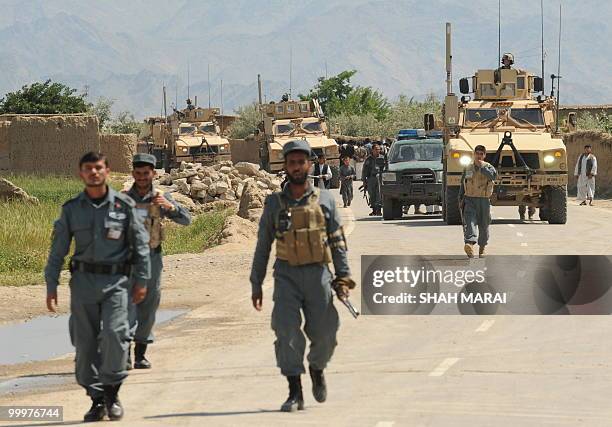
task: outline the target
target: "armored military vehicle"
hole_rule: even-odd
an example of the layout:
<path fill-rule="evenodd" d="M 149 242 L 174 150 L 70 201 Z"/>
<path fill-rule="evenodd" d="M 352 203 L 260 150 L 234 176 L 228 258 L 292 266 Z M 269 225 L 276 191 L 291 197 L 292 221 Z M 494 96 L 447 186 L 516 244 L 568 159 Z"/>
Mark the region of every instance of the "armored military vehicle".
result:
<path fill-rule="evenodd" d="M 282 150 L 285 143 L 295 139 L 306 139 L 317 156 L 324 153 L 333 175 L 331 188 L 339 188 L 339 148 L 335 140 L 328 136 L 328 128 L 321 108 L 316 100 L 302 101 L 285 100 L 278 103 L 260 104 L 259 108 L 262 115 L 262 120 L 254 136 L 254 140 L 259 144 L 260 152 L 260 161 L 262 168 L 269 172 L 280 172 L 283 168 L 283 159 Z"/>
<path fill-rule="evenodd" d="M 565 224 L 567 215 L 567 182 L 568 166 L 565 146 L 555 126 L 556 99 L 542 94 L 536 97 L 535 92 L 543 92 L 543 79 L 526 71 L 515 69 L 480 69 L 470 78 L 462 78 L 460 82 L 461 100 L 452 92 L 451 35 L 451 25 L 447 24 L 446 32 L 447 94 L 443 108 L 444 142 L 443 217 L 448 224 L 460 224 L 461 220 L 458 199 L 462 171 L 472 163 L 474 147 L 481 144 L 487 148 L 486 160 L 497 168 L 498 174 L 491 199 L 492 206 L 532 206 L 540 209 L 540 219 L 553 224 Z M 473 93 L 473 99 L 466 94 Z"/>
<path fill-rule="evenodd" d="M 233 120 L 233 116 L 221 116 L 218 108 L 201 108 L 192 106 L 188 99 L 188 107 L 183 110 L 176 110 L 168 118 L 158 117 L 152 117 L 145 121 L 148 126 L 147 148 L 150 153 L 155 155 L 158 160 L 158 164 L 168 171 L 170 168 L 177 167 L 182 161 L 209 164 L 217 163 L 224 160 L 231 160 L 230 143 L 225 136 L 225 131 Z"/>

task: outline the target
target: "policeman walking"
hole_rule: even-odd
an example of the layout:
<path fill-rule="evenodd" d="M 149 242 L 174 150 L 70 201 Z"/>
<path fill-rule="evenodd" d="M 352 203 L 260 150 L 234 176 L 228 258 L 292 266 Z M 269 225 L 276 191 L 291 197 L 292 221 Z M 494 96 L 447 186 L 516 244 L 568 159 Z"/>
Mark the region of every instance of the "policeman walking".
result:
<path fill-rule="evenodd" d="M 339 325 L 338 314 L 332 302 L 332 288 L 339 297 L 348 296 L 348 290 L 354 288 L 355 284 L 351 278 L 346 255 L 346 242 L 334 198 L 329 191 L 312 186 L 306 178 L 311 165 L 311 148 L 305 140 L 293 140 L 283 146 L 284 166 L 290 180 L 283 190 L 267 197 L 259 226 L 258 239 L 250 277 L 253 307 L 260 312 L 262 308 L 263 297 L 262 288 L 272 243 L 276 239 L 276 260 L 274 264 L 274 284 L 272 326 L 276 336 L 275 347 L 277 365 L 289 382 L 289 396 L 281 407 L 281 411 L 290 412 L 305 409 L 300 376 L 306 372 L 303 363 L 306 341 L 301 328 L 303 312 L 305 319 L 304 331 L 311 342 L 308 358 L 313 396 L 319 402 L 325 402 L 327 395 L 326 383 L 323 372 L 336 347 L 336 335 Z M 333 261 L 336 278 L 332 281 L 332 274 L 327 264 Z"/>
<path fill-rule="evenodd" d="M 478 240 L 480 258 L 485 256 L 485 248 L 488 242 L 489 234 L 489 226 L 491 221 L 490 208 L 490 200 L 493 190 L 494 181 L 497 175 L 495 168 L 484 160 L 486 153 L 486 148 L 479 144 L 474 151 L 474 163 L 464 170 L 462 177 L 459 195 L 460 209 L 462 213 L 465 245 L 464 249 L 469 259 L 475 255 L 473 247 Z"/>
<path fill-rule="evenodd" d="M 379 173 L 381 172 L 381 168 L 378 164 L 377 159 L 382 158 L 380 157 L 381 151 L 381 146 L 376 142 L 372 147 L 371 155 L 364 161 L 362 172 L 362 181 L 369 194 L 370 206 L 373 209 L 369 216 L 377 216 L 382 215 L 382 203 L 379 184 Z"/>
<path fill-rule="evenodd" d="M 150 278 L 149 238 L 142 221 L 136 213 L 133 200 L 107 186 L 106 181 L 110 171 L 107 159 L 103 154 L 90 152 L 82 157 L 79 163 L 79 174 L 86 186 L 84 191 L 64 204 L 59 219 L 55 222 L 51 246 L 45 273 L 47 288 L 46 305 L 51 312 L 56 312 L 58 278 L 73 238 L 75 243 L 74 254 L 70 262 L 70 272 L 72 330 L 76 354 L 76 380 L 84 388 L 94 403 L 84 417 L 84 421 L 100 421 L 107 414 L 111 420 L 122 419 L 123 409 L 118 397 L 118 391 L 127 374 L 126 369 L 129 341 L 128 318 L 128 301 L 129 277 L 131 273 L 135 283 L 131 291 L 133 303 L 140 303 L 146 296 L 146 280 Z"/>
<path fill-rule="evenodd" d="M 134 184 L 127 193 L 136 203 L 136 211 L 143 221 L 150 236 L 151 277 L 147 284 L 147 296 L 138 304 L 130 304 L 129 316 L 130 326 L 135 344 L 134 353 L 134 369 L 151 369 L 151 363 L 145 358 L 146 346 L 154 341 L 152 330 L 155 323 L 156 312 L 159 306 L 161 297 L 162 249 L 161 245 L 164 237 L 161 218 L 168 218 L 181 225 L 188 225 L 192 222 L 189 212 L 175 201 L 168 192 L 164 194 L 153 186 L 153 181 L 156 175 L 155 169 L 156 159 L 154 155 L 143 153 L 134 154 L 133 163 L 133 172 Z M 130 364 L 128 359 L 128 370 Z"/>

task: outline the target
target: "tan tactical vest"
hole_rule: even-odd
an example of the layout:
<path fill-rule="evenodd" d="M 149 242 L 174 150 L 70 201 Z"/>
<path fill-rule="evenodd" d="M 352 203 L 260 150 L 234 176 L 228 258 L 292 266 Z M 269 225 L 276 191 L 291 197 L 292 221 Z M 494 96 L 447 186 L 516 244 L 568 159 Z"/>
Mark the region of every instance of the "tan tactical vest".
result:
<path fill-rule="evenodd" d="M 309 197 L 306 205 L 288 208 L 286 201 L 280 193 L 276 193 L 282 210 L 287 209 L 290 214 L 291 225 L 288 230 L 282 233 L 277 232 L 276 245 L 276 256 L 280 259 L 288 261 L 289 265 L 296 266 L 317 263 L 326 264 L 332 262 L 331 250 L 328 243 L 325 218 L 321 207 L 318 202 L 320 193 L 317 187 Z"/>
<path fill-rule="evenodd" d="M 490 198 L 493 191 L 493 181 L 489 180 L 481 171 L 481 168 L 476 168 L 472 165 L 464 178 L 464 184 L 465 196 L 469 197 L 486 198 Z M 473 172 L 469 178 L 469 171 Z"/>
<path fill-rule="evenodd" d="M 136 203 L 136 209 L 145 209 L 148 211 L 148 215 L 144 221 L 145 227 L 149 233 L 150 239 L 149 245 L 152 250 L 158 248 L 161 243 L 165 238 L 165 233 L 161 221 L 161 208 L 159 205 L 155 205 L 151 203 Z M 155 195 L 161 195 L 162 193 L 157 189 Z"/>

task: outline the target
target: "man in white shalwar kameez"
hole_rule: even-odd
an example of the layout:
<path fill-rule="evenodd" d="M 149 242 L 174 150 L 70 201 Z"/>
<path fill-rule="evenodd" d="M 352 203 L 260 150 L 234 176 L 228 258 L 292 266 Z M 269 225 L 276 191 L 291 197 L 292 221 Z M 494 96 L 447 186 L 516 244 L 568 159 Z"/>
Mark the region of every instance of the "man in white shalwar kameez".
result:
<path fill-rule="evenodd" d="M 577 201 L 581 202 L 580 205 L 587 205 L 587 199 L 592 207 L 595 190 L 595 177 L 597 174 L 597 159 L 592 153 L 592 149 L 591 145 L 585 145 L 584 149 L 584 153 L 580 155 L 576 164 L 574 174 L 577 179 Z"/>

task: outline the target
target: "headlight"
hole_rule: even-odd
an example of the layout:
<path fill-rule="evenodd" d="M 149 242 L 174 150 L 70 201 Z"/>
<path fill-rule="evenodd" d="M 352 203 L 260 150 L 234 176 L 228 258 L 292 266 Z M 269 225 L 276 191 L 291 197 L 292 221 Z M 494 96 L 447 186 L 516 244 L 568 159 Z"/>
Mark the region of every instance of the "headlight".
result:
<path fill-rule="evenodd" d="M 185 153 L 189 153 L 187 152 L 189 151 L 187 147 L 180 147 L 181 152 Z"/>
<path fill-rule="evenodd" d="M 396 182 L 396 173 L 394 172 L 386 172 L 382 174 L 383 183 L 384 182 Z"/>
<path fill-rule="evenodd" d="M 544 156 L 544 162 L 547 164 L 551 164 L 555 161 L 555 157 L 554 156 L 549 154 Z"/>
<path fill-rule="evenodd" d="M 459 163 L 463 166 L 465 167 L 470 165 L 472 163 L 472 159 L 471 157 L 467 155 L 464 155 L 459 158 Z"/>
<path fill-rule="evenodd" d="M 436 177 L 436 181 L 438 182 L 442 182 L 443 176 L 443 171 L 436 171 L 435 173 Z"/>

